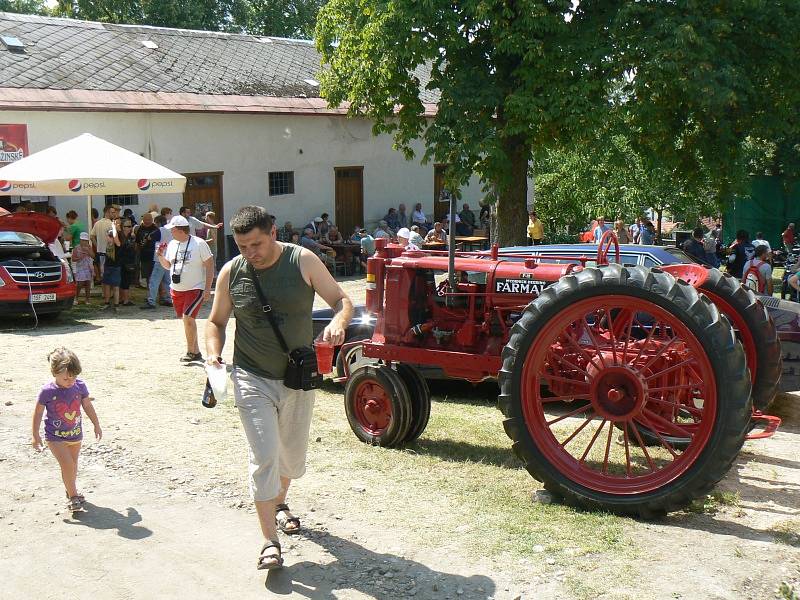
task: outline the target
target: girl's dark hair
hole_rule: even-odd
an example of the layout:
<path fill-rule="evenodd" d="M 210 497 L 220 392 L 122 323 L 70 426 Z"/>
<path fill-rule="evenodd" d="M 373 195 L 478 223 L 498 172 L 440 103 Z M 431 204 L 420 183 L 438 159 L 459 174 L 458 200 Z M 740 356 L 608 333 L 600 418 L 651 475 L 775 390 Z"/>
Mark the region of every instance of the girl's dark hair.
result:
<path fill-rule="evenodd" d="M 80 374 L 82 370 L 80 362 L 75 353 L 68 349 L 63 347 L 59 347 L 50 352 L 47 357 L 50 364 L 51 374 L 56 375 L 66 370 L 71 375 L 76 376 Z"/>

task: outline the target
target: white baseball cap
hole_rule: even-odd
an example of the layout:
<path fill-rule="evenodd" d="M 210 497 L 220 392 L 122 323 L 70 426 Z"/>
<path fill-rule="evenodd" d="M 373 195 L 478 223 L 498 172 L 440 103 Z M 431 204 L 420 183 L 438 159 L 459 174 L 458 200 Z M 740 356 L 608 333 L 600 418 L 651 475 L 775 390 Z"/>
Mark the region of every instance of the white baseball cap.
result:
<path fill-rule="evenodd" d="M 397 237 L 400 238 L 409 239 L 410 237 L 410 231 L 409 229 L 404 227 L 397 231 Z"/>
<path fill-rule="evenodd" d="M 188 227 L 189 223 L 187 219 L 181 215 L 173 216 L 169 223 L 165 226 L 167 229 L 171 229 L 175 227 Z"/>
<path fill-rule="evenodd" d="M 80 236 L 80 240 L 87 240 L 87 242 L 90 238 L 89 234 L 86 232 L 81 232 L 79 238 Z"/>

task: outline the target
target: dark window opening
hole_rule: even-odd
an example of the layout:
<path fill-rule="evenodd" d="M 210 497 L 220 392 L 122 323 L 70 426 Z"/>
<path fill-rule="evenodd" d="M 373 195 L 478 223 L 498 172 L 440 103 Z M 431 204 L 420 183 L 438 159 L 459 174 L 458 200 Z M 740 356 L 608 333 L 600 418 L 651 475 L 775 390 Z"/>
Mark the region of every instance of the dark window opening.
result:
<path fill-rule="evenodd" d="M 291 171 L 287 171 L 283 172 L 269 172 L 269 196 L 273 196 L 289 194 L 294 194 L 294 173 Z"/>

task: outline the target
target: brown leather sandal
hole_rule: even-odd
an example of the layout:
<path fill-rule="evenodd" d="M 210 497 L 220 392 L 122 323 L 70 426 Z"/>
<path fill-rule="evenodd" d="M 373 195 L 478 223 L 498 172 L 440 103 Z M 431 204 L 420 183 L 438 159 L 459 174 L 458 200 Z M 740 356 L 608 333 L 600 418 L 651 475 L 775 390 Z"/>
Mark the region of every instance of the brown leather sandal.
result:
<path fill-rule="evenodd" d="M 262 548 L 258 559 L 257 568 L 259 570 L 266 570 L 279 569 L 283 567 L 283 558 L 281 552 L 281 546 L 279 542 L 274 540 L 269 540 Z M 277 548 L 278 552 L 277 554 L 272 553 L 266 554 L 264 553 L 271 548 Z"/>
<path fill-rule="evenodd" d="M 295 516 L 286 516 L 280 517 L 279 513 L 283 512 L 286 513 L 290 513 L 291 511 L 286 503 L 276 505 L 276 523 L 282 532 L 289 535 L 297 533 L 301 530 L 301 526 L 300 519 Z"/>

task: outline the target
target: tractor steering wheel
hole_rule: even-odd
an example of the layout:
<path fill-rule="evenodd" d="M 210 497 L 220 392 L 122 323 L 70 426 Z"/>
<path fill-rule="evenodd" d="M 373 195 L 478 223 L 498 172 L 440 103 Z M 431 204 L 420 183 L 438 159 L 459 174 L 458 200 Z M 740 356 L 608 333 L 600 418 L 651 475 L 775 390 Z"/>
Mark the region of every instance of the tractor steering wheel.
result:
<path fill-rule="evenodd" d="M 615 262 L 619 264 L 620 262 L 620 254 L 619 243 L 616 235 L 613 230 L 608 230 L 603 233 L 598 245 L 596 264 L 599 266 L 609 264 L 608 255 L 610 249 L 613 243 L 615 250 Z"/>

